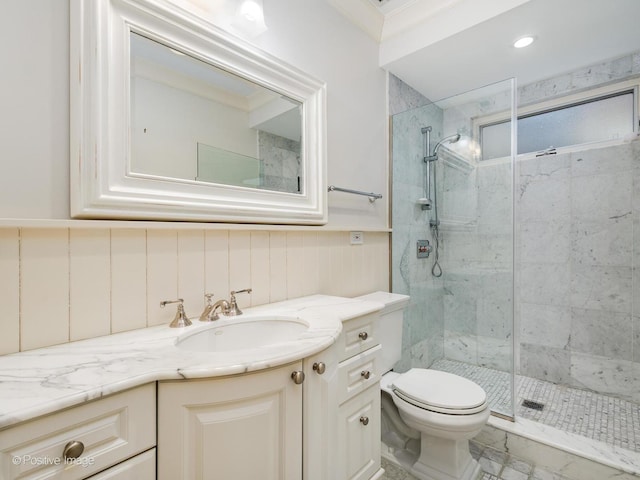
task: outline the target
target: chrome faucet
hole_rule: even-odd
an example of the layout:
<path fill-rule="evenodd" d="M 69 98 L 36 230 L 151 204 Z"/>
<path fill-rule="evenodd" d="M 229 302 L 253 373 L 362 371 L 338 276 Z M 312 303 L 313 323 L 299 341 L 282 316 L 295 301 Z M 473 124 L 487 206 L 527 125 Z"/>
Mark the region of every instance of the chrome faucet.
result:
<path fill-rule="evenodd" d="M 203 312 L 200 317 L 200 321 L 207 322 L 219 320 L 218 308 L 223 316 L 234 316 L 241 315 L 242 313 L 237 304 L 235 296 L 238 293 L 252 293 L 252 288 L 242 290 L 230 292 L 230 299 L 229 301 L 222 299 L 212 304 L 211 301 L 213 294 L 205 294 L 205 296 L 207 303 Z"/>

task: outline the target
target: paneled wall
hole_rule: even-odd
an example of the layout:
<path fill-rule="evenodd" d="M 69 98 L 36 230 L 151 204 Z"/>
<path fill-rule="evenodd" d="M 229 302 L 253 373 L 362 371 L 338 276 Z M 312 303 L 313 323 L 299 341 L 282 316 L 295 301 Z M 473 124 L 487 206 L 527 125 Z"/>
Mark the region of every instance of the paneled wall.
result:
<path fill-rule="evenodd" d="M 290 230 L 132 229 L 118 228 L 30 228 L 0 228 L 0 302 L 2 309 L 0 320 L 0 355 L 145 327 L 169 323 L 175 313 L 175 307 L 159 308 L 160 301 L 184 298 L 188 317 L 199 317 L 204 305 L 204 293 L 213 292 L 216 299 L 227 298 L 231 289 L 253 288 L 252 295 L 238 295 L 240 307 L 254 306 L 317 293 L 345 296 L 354 296 L 378 290 L 388 290 L 389 266 L 388 232 L 364 232 L 364 245 L 349 245 L 349 232 Z"/>

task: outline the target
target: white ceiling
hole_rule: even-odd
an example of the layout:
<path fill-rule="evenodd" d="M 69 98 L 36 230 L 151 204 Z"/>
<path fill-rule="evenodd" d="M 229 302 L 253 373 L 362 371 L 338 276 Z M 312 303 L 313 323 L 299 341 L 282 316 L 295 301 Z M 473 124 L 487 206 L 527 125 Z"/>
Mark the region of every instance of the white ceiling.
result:
<path fill-rule="evenodd" d="M 612 59 L 640 50 L 640 0 L 385 0 L 340 0 L 342 13 L 380 42 L 380 65 L 434 101 L 516 76 L 520 86 Z M 530 47 L 518 50 L 512 46 L 513 40 L 527 33 L 538 38 Z M 346 9 L 347 4 L 358 5 L 359 11 Z"/>

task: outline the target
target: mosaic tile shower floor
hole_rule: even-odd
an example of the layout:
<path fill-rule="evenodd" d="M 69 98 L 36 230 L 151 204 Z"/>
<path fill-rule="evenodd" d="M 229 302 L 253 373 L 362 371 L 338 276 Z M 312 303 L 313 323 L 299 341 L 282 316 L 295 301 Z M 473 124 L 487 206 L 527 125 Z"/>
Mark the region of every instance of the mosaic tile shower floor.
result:
<path fill-rule="evenodd" d="M 516 402 L 517 407 L 516 416 L 539 422 L 568 432 L 573 433 L 614 446 L 620 447 L 640 453 L 640 406 L 631 402 L 593 392 L 576 389 L 522 376 L 516 376 L 517 389 Z M 493 410 L 500 412 L 510 412 L 509 373 L 449 360 L 439 360 L 433 364 L 431 368 L 453 373 L 469 379 L 481 385 L 486 391 Z M 523 400 L 528 400 L 544 404 L 544 408 L 540 410 L 524 407 Z"/>

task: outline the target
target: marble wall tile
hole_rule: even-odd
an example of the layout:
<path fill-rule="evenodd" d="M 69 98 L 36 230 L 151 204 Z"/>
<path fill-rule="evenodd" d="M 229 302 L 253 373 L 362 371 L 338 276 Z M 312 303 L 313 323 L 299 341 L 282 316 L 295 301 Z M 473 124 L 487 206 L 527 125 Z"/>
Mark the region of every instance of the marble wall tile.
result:
<path fill-rule="evenodd" d="M 572 173 L 571 153 L 564 154 L 552 155 L 531 158 L 517 159 L 519 183 L 523 185 L 540 181 L 557 180 L 568 179 Z"/>
<path fill-rule="evenodd" d="M 511 372 L 513 363 L 513 342 L 512 335 L 508 334 L 505 338 L 499 338 L 483 336 L 478 336 L 477 349 L 477 365 L 488 368 L 505 372 Z"/>
<path fill-rule="evenodd" d="M 558 306 L 542 304 L 535 304 L 522 302 L 519 309 L 520 315 L 520 336 L 519 341 L 523 343 L 546 346 L 558 349 L 567 349 L 571 336 L 571 310 L 569 306 Z"/>
<path fill-rule="evenodd" d="M 633 344 L 632 348 L 633 356 L 632 360 L 640 366 L 640 315 L 637 315 L 634 310 L 633 323 Z M 638 375 L 640 378 L 640 371 L 638 371 Z"/>
<path fill-rule="evenodd" d="M 459 271 L 471 267 L 478 265 L 483 254 L 476 235 L 465 232 L 452 231 L 442 227 L 440 231 L 441 239 L 441 254 L 442 264 L 447 266 L 447 270 Z"/>
<path fill-rule="evenodd" d="M 513 242 L 513 233 L 509 230 L 511 229 L 510 222 L 505 222 L 507 233 L 478 233 L 477 238 L 479 249 L 479 253 L 478 260 L 482 268 L 492 271 L 513 271 L 513 255 L 514 251 Z"/>
<path fill-rule="evenodd" d="M 619 218 L 596 222 L 579 222 L 571 225 L 571 247 L 572 263 L 580 265 L 588 265 L 627 266 L 632 265 L 633 251 L 633 224 L 632 215 L 628 214 Z"/>
<path fill-rule="evenodd" d="M 570 223 L 563 222 L 531 221 L 533 222 L 522 222 L 518 224 L 519 232 L 519 246 L 520 262 L 527 263 L 539 263 L 537 264 L 550 263 L 563 264 L 569 262 L 572 253 L 571 230 Z"/>
<path fill-rule="evenodd" d="M 523 263 L 520 267 L 520 301 L 532 304 L 544 304 L 557 306 L 568 305 L 571 303 L 571 283 L 572 275 L 571 268 L 569 263 L 545 264 L 535 263 L 527 264 Z"/>
<path fill-rule="evenodd" d="M 389 114 L 392 115 L 427 105 L 432 102 L 420 93 L 401 80 L 393 74 L 389 74 Z"/>
<path fill-rule="evenodd" d="M 571 303 L 572 307 L 624 313 L 631 314 L 632 306 L 632 267 L 581 265 L 573 265 L 571 279 Z"/>
<path fill-rule="evenodd" d="M 608 174 L 579 176 L 571 179 L 571 204 L 572 222 L 577 223 L 620 218 L 631 215 L 632 209 L 632 177 L 626 172 Z"/>
<path fill-rule="evenodd" d="M 528 181 L 522 177 L 517 189 L 516 200 L 518 203 L 518 222 L 522 222 L 526 223 L 534 221 L 559 222 L 569 222 L 571 214 L 572 199 L 570 193 L 571 183 L 570 179 L 550 179 L 535 181 Z"/>
<path fill-rule="evenodd" d="M 622 144 L 590 149 L 571 153 L 571 176 L 578 176 L 618 173 L 623 173 L 627 174 L 633 167 L 634 163 L 637 159 L 627 143 Z"/>
<path fill-rule="evenodd" d="M 595 391 L 605 394 L 609 394 L 636 402 L 640 402 L 640 379 L 638 375 L 637 363 L 633 362 L 577 352 L 571 352 L 571 377 L 567 383 L 571 386 Z"/>
<path fill-rule="evenodd" d="M 477 192 L 473 189 L 469 189 L 471 193 L 478 196 L 478 213 L 477 217 L 479 225 L 491 224 L 491 231 L 498 233 L 504 233 L 504 230 L 497 230 L 496 227 L 505 226 L 510 229 L 512 216 L 512 204 L 513 194 L 512 190 L 511 169 L 510 163 L 504 163 L 486 166 L 482 166 L 477 169 Z"/>
<path fill-rule="evenodd" d="M 444 357 L 448 359 L 455 360 L 476 365 L 478 364 L 478 346 L 479 340 L 477 335 L 473 334 L 463 334 L 453 331 L 445 330 L 444 335 Z"/>
<path fill-rule="evenodd" d="M 513 299 L 512 277 L 509 272 L 502 273 L 497 272 L 483 275 L 478 279 L 481 286 L 480 293 L 477 303 L 477 310 L 476 314 L 477 322 L 477 333 L 482 336 L 502 340 L 512 337 L 513 331 Z"/>
<path fill-rule="evenodd" d="M 480 292 L 480 285 L 475 276 L 463 275 L 451 275 L 447 273 L 444 283 L 443 293 L 444 325 L 445 329 L 454 332 L 469 334 L 477 334 L 477 321 L 476 317 Z"/>
<path fill-rule="evenodd" d="M 539 345 L 520 343 L 520 374 L 556 383 L 563 383 L 568 384 L 571 379 L 571 352 L 565 349 L 561 349 Z"/>
<path fill-rule="evenodd" d="M 632 360 L 633 328 L 631 316 L 627 314 L 618 313 L 607 311 L 571 308 L 571 340 L 569 346 L 572 351 L 624 360 Z"/>

